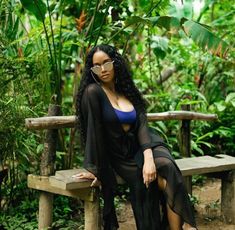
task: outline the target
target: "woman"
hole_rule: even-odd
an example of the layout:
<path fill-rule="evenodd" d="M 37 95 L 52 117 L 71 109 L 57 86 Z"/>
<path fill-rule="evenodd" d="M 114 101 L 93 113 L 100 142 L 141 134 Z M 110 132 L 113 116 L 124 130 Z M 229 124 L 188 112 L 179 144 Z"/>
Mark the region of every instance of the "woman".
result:
<path fill-rule="evenodd" d="M 77 113 L 79 120 L 79 126 L 85 151 L 84 167 L 90 172 L 76 175 L 74 177 L 93 179 L 92 187 L 99 181 L 101 182 L 102 192 L 104 201 L 103 218 L 103 225 L 105 230 L 117 229 L 118 225 L 114 205 L 114 196 L 116 185 L 116 180 L 115 173 L 122 177 L 129 185 L 131 196 L 131 202 L 135 218 L 136 224 L 138 230 L 145 230 L 168 229 L 168 225 L 171 230 L 188 229 L 196 229 L 193 213 L 187 194 L 183 185 L 181 173 L 170 154 L 169 150 L 160 137 L 148 129 L 147 125 L 145 103 L 140 93 L 134 83 L 129 72 L 124 58 L 118 53 L 114 47 L 107 45 L 99 45 L 91 49 L 87 57 L 83 74 L 80 84 L 77 100 Z"/>

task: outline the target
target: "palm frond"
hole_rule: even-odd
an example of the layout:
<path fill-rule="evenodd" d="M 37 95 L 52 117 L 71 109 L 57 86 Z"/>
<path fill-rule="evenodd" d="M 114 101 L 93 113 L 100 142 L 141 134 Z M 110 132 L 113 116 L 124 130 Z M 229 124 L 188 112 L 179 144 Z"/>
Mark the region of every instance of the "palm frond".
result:
<path fill-rule="evenodd" d="M 167 16 L 147 17 L 133 16 L 128 19 L 125 23 L 125 28 L 131 25 L 136 25 L 134 24 L 140 23 L 149 25 L 153 26 L 157 26 L 163 29 L 167 30 L 168 33 L 174 34 L 178 33 L 179 30 L 183 30 L 186 34 L 189 37 L 200 47 L 204 50 L 211 52 L 214 55 L 224 58 L 228 51 L 229 45 L 224 41 L 209 30 L 209 26 L 201 24 L 185 18 L 180 19 L 175 17 Z"/>
<path fill-rule="evenodd" d="M 211 32 L 207 27 L 199 23 L 190 20 L 186 20 L 182 25 L 183 29 L 188 36 L 193 39 L 194 42 L 200 47 L 204 50 L 206 50 L 217 56 L 221 57 L 225 57 L 228 51 L 228 44 L 224 41 Z"/>

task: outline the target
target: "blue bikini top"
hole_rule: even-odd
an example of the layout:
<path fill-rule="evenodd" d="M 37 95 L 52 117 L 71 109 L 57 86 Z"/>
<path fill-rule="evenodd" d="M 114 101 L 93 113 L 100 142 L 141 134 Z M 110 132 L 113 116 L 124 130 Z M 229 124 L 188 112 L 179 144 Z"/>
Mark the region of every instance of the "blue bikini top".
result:
<path fill-rule="evenodd" d="M 131 111 L 126 112 L 124 111 L 119 110 L 114 108 L 114 110 L 116 114 L 120 121 L 120 123 L 125 124 L 131 124 L 135 122 L 136 120 L 136 110 L 134 109 Z"/>

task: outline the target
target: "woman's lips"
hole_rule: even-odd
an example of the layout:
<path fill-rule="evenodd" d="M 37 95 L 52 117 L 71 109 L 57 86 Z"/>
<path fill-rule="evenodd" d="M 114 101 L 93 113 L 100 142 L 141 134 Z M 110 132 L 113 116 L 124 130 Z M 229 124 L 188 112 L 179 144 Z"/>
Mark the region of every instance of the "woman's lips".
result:
<path fill-rule="evenodd" d="M 105 78 L 104 79 L 110 76 L 107 74 L 106 75 L 102 75 L 101 78 Z"/>

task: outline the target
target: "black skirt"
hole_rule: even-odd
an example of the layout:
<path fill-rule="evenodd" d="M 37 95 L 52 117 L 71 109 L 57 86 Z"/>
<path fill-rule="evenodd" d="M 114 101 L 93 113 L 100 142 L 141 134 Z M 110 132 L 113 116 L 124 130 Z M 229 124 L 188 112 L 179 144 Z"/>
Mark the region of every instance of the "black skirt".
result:
<path fill-rule="evenodd" d="M 118 175 L 126 181 L 130 189 L 131 197 L 131 202 L 136 224 L 138 230 L 166 230 L 168 227 L 166 208 L 167 203 L 171 209 L 180 216 L 182 220 L 182 224 L 185 222 L 189 224 L 193 227 L 196 227 L 194 216 L 193 209 L 183 182 L 182 175 L 168 149 L 158 145 L 153 151 L 154 159 L 158 175 L 165 179 L 167 183 L 164 191 L 160 191 L 158 187 L 157 180 L 153 181 L 147 189 L 143 182 L 142 168 L 139 167 L 134 159 L 124 159 L 115 157 L 115 158 L 112 162 L 112 166 Z"/>

